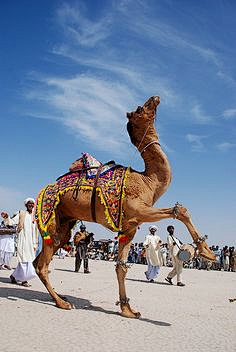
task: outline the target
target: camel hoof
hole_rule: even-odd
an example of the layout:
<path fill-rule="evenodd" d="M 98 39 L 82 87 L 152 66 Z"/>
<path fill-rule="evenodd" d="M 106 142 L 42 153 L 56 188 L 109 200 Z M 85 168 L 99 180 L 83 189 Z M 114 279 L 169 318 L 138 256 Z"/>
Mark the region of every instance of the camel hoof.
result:
<path fill-rule="evenodd" d="M 74 308 L 74 306 L 69 302 L 61 301 L 63 302 L 58 302 L 56 303 L 56 307 L 67 310 L 70 310 Z"/>
<path fill-rule="evenodd" d="M 139 312 L 134 312 L 136 313 L 130 312 L 121 312 L 121 316 L 128 318 L 132 318 L 139 319 L 141 317 L 141 313 Z"/>
<path fill-rule="evenodd" d="M 121 315 L 124 317 L 131 318 L 135 318 L 137 319 L 141 317 L 141 316 L 140 312 L 136 312 L 134 311 L 129 307 L 130 308 L 124 307 L 124 309 L 122 309 Z"/>

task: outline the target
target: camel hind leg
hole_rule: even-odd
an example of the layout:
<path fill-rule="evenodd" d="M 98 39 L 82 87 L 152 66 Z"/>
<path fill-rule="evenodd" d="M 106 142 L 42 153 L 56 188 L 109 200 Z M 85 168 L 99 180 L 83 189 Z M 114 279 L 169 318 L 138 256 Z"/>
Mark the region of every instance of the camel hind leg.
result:
<path fill-rule="evenodd" d="M 48 268 L 53 256 L 55 252 L 65 244 L 70 235 L 66 234 L 64 241 L 63 239 L 60 244 L 55 245 L 55 244 L 48 245 L 44 243 L 43 242 L 43 246 L 42 250 L 33 263 L 34 266 L 37 274 L 44 285 L 55 302 L 57 307 L 69 310 L 73 308 L 72 304 L 62 299 L 62 297 L 57 294 L 53 288 L 49 280 L 48 272 Z M 50 232 L 52 239 L 53 237 L 52 233 L 53 233 L 52 229 L 53 228 L 49 229 L 49 234 Z"/>
<path fill-rule="evenodd" d="M 120 242 L 119 244 L 119 248 L 118 259 L 116 267 L 116 271 L 119 287 L 119 302 L 117 302 L 117 305 L 120 304 L 121 310 L 121 315 L 128 318 L 138 318 L 142 315 L 140 313 L 135 311 L 130 307 L 129 300 L 126 295 L 125 283 L 125 279 L 128 269 L 126 262 L 131 242 L 135 234 L 136 230 L 136 228 L 134 229 L 128 233 L 123 233 L 128 237 L 128 241 L 124 243 Z"/>

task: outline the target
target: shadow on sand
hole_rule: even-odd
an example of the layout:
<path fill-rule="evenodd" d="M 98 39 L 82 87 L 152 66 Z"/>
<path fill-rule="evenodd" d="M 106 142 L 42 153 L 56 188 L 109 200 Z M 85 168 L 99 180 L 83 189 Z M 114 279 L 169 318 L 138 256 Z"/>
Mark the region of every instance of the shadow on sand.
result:
<path fill-rule="evenodd" d="M 17 303 L 18 299 L 37 303 L 38 304 L 50 305 L 54 305 L 54 303 L 50 296 L 47 292 L 42 292 L 33 290 L 30 288 L 25 288 L 20 285 L 14 285 L 10 283 L 8 278 L 0 278 L 0 282 L 5 284 L 9 284 L 8 287 L 0 287 L 0 298 L 4 298 Z M 69 302 L 73 304 L 74 309 L 84 309 L 90 311 L 100 312 L 106 314 L 120 316 L 120 313 L 112 310 L 105 309 L 101 307 L 92 305 L 89 300 L 68 295 L 63 296 L 59 295 L 64 299 Z M 166 322 L 161 321 L 157 321 L 141 317 L 135 321 L 150 323 L 156 325 L 163 326 L 167 327 L 172 325 Z"/>
<path fill-rule="evenodd" d="M 138 282 L 141 282 L 147 284 L 151 285 L 149 284 L 156 285 L 154 284 L 163 285 L 171 286 L 169 283 L 165 282 L 157 282 L 159 281 L 149 282 L 150 281 L 140 279 L 126 278 L 126 280 Z"/>
<path fill-rule="evenodd" d="M 75 272 L 75 271 L 70 269 L 66 269 L 54 268 L 53 270 L 57 271 L 70 272 Z M 79 272 L 82 273 L 82 272 L 83 271 Z"/>

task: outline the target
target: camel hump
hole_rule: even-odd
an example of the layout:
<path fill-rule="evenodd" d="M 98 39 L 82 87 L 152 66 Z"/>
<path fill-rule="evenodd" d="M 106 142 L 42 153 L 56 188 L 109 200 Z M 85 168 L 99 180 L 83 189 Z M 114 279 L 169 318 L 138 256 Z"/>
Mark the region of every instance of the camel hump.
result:
<path fill-rule="evenodd" d="M 86 153 L 82 153 L 82 156 L 78 159 L 74 161 L 71 165 L 69 169 L 69 171 L 76 171 L 84 169 L 93 168 L 93 167 L 98 168 L 103 164 L 91 155 L 90 154 L 85 152 Z"/>

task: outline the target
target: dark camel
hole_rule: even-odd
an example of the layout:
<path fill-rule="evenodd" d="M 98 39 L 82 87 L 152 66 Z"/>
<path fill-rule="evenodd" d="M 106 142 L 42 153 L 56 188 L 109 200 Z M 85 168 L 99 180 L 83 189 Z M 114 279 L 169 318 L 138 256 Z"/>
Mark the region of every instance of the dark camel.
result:
<path fill-rule="evenodd" d="M 123 206 L 124 214 L 122 224 L 122 232 L 126 239 L 125 241 L 119 242 L 119 248 L 118 261 L 116 266 L 116 270 L 119 287 L 119 302 L 121 309 L 121 314 L 126 317 L 133 318 L 138 318 L 141 314 L 135 311 L 131 308 L 126 294 L 125 283 L 125 278 L 127 271 L 127 267 L 126 262 L 129 249 L 138 227 L 145 222 L 155 222 L 165 219 L 177 219 L 185 224 L 196 245 L 200 255 L 210 260 L 214 260 L 215 257 L 205 241 L 200 235 L 191 220 L 188 210 L 183 206 L 178 204 L 173 207 L 160 209 L 152 207 L 158 198 L 166 191 L 171 181 L 171 170 L 169 162 L 158 141 L 158 136 L 154 124 L 157 106 L 160 102 L 160 98 L 153 96 L 143 106 L 139 106 L 135 112 L 127 113 L 128 122 L 127 127 L 131 142 L 136 146 L 144 160 L 145 166 L 145 172 L 139 172 L 131 169 L 127 182 Z M 91 209 L 91 191 L 79 190 L 76 200 L 72 196 L 72 191 L 65 193 L 62 197 L 56 209 L 56 215 L 48 230 L 54 242 L 50 245 L 43 244 L 43 248 L 41 252 L 34 262 L 34 266 L 39 277 L 56 303 L 56 306 L 65 309 L 71 309 L 72 305 L 57 294 L 54 290 L 49 281 L 48 272 L 48 267 L 54 253 L 66 243 L 70 237 L 70 231 L 77 220 L 82 220 L 92 222 L 93 220 Z M 104 207 L 97 196 L 95 205 L 97 223 L 102 224 L 104 227 L 111 228 L 105 216 Z"/>

